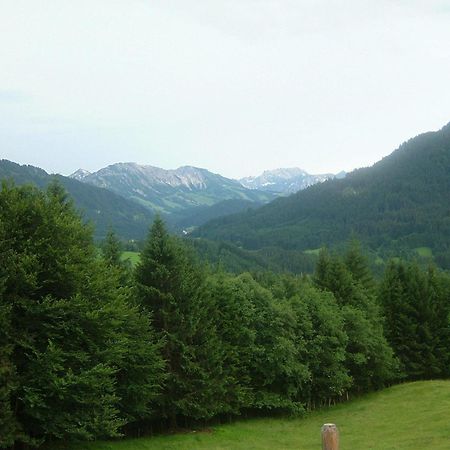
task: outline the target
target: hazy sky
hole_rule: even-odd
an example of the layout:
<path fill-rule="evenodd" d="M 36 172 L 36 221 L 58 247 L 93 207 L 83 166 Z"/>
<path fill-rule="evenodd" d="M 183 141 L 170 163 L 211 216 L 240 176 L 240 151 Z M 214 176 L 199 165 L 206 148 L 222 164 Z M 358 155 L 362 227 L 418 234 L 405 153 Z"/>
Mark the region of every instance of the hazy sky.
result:
<path fill-rule="evenodd" d="M 227 176 L 236 177 L 258 173 L 269 168 L 298 166 L 312 173 L 347 170 L 372 163 L 394 150 L 401 142 L 424 131 L 437 129 L 450 121 L 450 0 L 103 0 L 0 0 L 0 158 L 36 165 L 52 172 L 68 174 L 80 167 L 93 170 L 118 161 L 134 161 L 172 169 L 184 164 L 204 167 Z"/>

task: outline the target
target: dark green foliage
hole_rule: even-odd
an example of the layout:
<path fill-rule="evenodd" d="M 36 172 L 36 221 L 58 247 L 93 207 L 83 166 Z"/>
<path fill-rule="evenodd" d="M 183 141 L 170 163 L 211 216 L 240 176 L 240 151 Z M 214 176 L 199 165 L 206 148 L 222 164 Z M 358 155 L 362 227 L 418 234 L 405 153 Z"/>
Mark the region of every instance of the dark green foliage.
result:
<path fill-rule="evenodd" d="M 122 261 L 122 243 L 117 237 L 112 228 L 110 228 L 105 239 L 102 243 L 101 248 L 102 257 L 109 269 L 113 274 L 119 278 L 121 285 L 126 285 L 130 283 L 131 279 L 131 265 L 129 261 Z"/>
<path fill-rule="evenodd" d="M 0 255 L 1 292 L 0 301 L 0 350 L 2 387 L 0 391 L 2 439 L 2 446 L 15 441 L 35 444 L 50 439 L 88 439 L 118 435 L 123 424 L 149 416 L 149 406 L 160 388 L 162 363 L 158 355 L 157 342 L 146 319 L 127 300 L 127 291 L 119 287 L 119 282 L 97 257 L 89 228 L 84 226 L 62 187 L 56 183 L 50 185 L 45 194 L 32 187 L 15 187 L 4 183 L 0 196 Z"/>
<path fill-rule="evenodd" d="M 355 239 L 352 239 L 349 245 L 344 258 L 344 262 L 347 269 L 351 274 L 354 281 L 360 284 L 363 289 L 369 294 L 373 294 L 375 291 L 375 282 L 372 274 L 369 268 L 368 261 L 364 256 L 359 242 Z"/>
<path fill-rule="evenodd" d="M 282 302 L 287 299 L 294 318 L 295 336 L 293 341 L 298 353 L 298 358 L 303 365 L 303 376 L 301 380 L 301 387 L 297 393 L 299 399 L 310 408 L 316 405 L 324 404 L 332 399 L 340 398 L 351 385 L 351 379 L 348 374 L 345 365 L 347 338 L 341 313 L 334 297 L 329 292 L 321 292 L 312 286 L 308 279 L 294 277 L 289 275 L 275 277 L 269 275 L 262 278 L 261 282 L 270 288 L 277 302 Z"/>
<path fill-rule="evenodd" d="M 5 304 L 3 300 L 0 300 L 0 449 L 12 445 L 17 434 L 17 424 L 13 414 L 12 407 L 11 397 L 13 390 L 14 365 L 11 359 L 12 347 L 10 343 L 11 324 L 9 308 Z M 0 296 L 2 295 L 0 286 Z"/>
<path fill-rule="evenodd" d="M 392 351 L 385 338 L 383 332 L 381 311 L 376 301 L 373 279 L 368 268 L 367 262 L 361 254 L 359 248 L 359 244 L 353 241 L 350 246 L 344 259 L 329 254 L 325 249 L 321 251 L 314 279 L 315 283 L 319 288 L 331 292 L 335 297 L 341 309 L 345 331 L 348 337 L 348 343 L 346 349 L 346 366 L 353 380 L 353 389 L 366 391 L 375 388 L 379 388 L 395 378 L 397 371 L 397 364 Z"/>
<path fill-rule="evenodd" d="M 332 296 L 320 295 L 312 289 L 303 293 L 300 298 L 304 298 L 307 303 L 311 323 L 309 337 L 306 333 L 306 346 L 309 358 L 309 364 L 311 376 L 307 400 L 309 405 L 322 404 L 331 399 L 341 398 L 347 390 L 351 387 L 352 381 L 345 366 L 347 337 L 342 316 Z"/>
<path fill-rule="evenodd" d="M 434 270 L 423 271 L 415 264 L 406 265 L 400 262 L 392 262 L 388 267 L 379 294 L 386 317 L 386 335 L 391 345 L 401 362 L 404 376 L 410 379 L 424 379 L 440 377 L 449 375 L 449 361 L 450 309 L 448 276 L 439 274 Z"/>
<path fill-rule="evenodd" d="M 143 239 L 147 229 L 154 217 L 153 213 L 148 209 L 105 189 L 83 183 L 71 178 L 58 175 L 49 175 L 44 170 L 31 166 L 20 165 L 6 160 L 0 160 L 0 180 L 13 180 L 18 185 L 32 184 L 44 190 L 54 179 L 61 183 L 73 199 L 75 204 L 83 213 L 85 220 L 92 222 L 95 226 L 94 234 L 96 238 L 103 239 L 111 225 L 122 238 L 129 239 Z"/>
<path fill-rule="evenodd" d="M 194 232 L 195 236 L 214 240 L 231 242 L 248 250 L 257 250 L 270 246 L 290 250 L 316 249 L 324 245 L 331 247 L 338 246 L 355 235 L 372 250 L 377 252 L 384 258 L 403 255 L 418 247 L 427 246 L 438 256 L 437 261 L 448 269 L 450 246 L 450 217 L 448 207 L 448 199 L 450 195 L 450 124 L 437 132 L 423 134 L 401 145 L 399 149 L 370 168 L 358 169 L 341 179 L 330 180 L 316 185 L 285 198 L 279 198 L 258 209 L 211 221 Z"/>
<path fill-rule="evenodd" d="M 162 355 L 166 362 L 167 378 L 161 400 L 161 414 L 170 419 L 172 426 L 176 424 L 177 417 L 182 416 L 195 419 L 209 418 L 221 411 L 220 401 L 223 387 L 222 370 L 222 351 L 215 328 L 216 308 L 212 298 L 207 296 L 204 287 L 204 275 L 195 262 L 189 259 L 185 249 L 176 239 L 169 236 L 161 219 L 157 218 L 152 226 L 147 243 L 141 256 L 141 261 L 136 268 L 136 289 L 138 302 L 153 318 L 156 330 L 163 340 Z"/>
<path fill-rule="evenodd" d="M 246 250 L 238 247 L 232 243 L 222 242 L 216 242 L 197 238 L 195 239 L 186 239 L 187 244 L 192 246 L 201 259 L 213 265 L 217 265 L 230 272 L 238 274 L 247 271 L 253 272 L 262 271 L 269 271 L 279 273 L 287 272 L 296 273 L 312 273 L 317 259 L 316 255 L 306 254 L 301 251 L 290 250 L 285 250 L 275 247 L 268 247 L 257 250 Z"/>
<path fill-rule="evenodd" d="M 254 311 L 252 324 L 255 334 L 254 346 L 250 360 L 250 372 L 251 382 L 254 392 L 253 408 L 265 410 L 286 411 L 296 414 L 302 411 L 303 406 L 300 400 L 300 390 L 302 383 L 308 376 L 307 368 L 300 358 L 301 348 L 295 347 L 295 317 L 287 301 L 275 302 L 270 291 L 262 287 L 249 274 L 244 274 L 239 277 L 242 288 L 245 292 L 245 295 L 253 305 Z"/>
<path fill-rule="evenodd" d="M 112 229 L 109 229 L 107 233 L 106 237 L 101 246 L 102 254 L 104 260 L 109 267 L 114 267 L 118 268 L 122 267 L 121 255 L 122 253 L 122 248 L 120 240 L 117 237 Z"/>
<path fill-rule="evenodd" d="M 270 198 L 258 200 L 259 191 L 254 199 L 231 199 L 220 201 L 211 205 L 207 205 L 190 208 L 188 208 L 182 211 L 172 213 L 170 217 L 170 221 L 174 229 L 180 231 L 201 225 L 209 221 L 216 218 L 233 214 L 262 206 Z"/>
<path fill-rule="evenodd" d="M 207 290 L 216 305 L 218 313 L 217 320 L 217 332 L 220 339 L 223 354 L 222 358 L 224 388 L 223 399 L 224 408 L 222 413 L 233 414 L 239 414 L 242 410 L 253 406 L 254 398 L 254 389 L 252 381 L 251 362 L 254 358 L 256 334 L 255 323 L 255 306 L 250 295 L 245 278 L 232 276 L 219 272 L 218 274 L 209 276 Z"/>

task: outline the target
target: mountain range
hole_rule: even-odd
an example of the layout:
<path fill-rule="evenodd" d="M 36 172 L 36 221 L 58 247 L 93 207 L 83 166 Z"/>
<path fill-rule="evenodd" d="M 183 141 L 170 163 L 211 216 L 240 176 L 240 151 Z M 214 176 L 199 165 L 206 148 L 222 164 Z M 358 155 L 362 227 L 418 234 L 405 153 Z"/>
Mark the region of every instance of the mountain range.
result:
<path fill-rule="evenodd" d="M 133 163 L 117 163 L 101 169 L 97 172 L 91 173 L 80 169 L 70 176 L 85 183 L 107 189 L 126 198 L 130 199 L 154 211 L 169 214 L 202 206 L 211 206 L 225 200 L 242 200 L 247 202 L 266 203 L 275 198 L 275 194 L 258 190 L 251 190 L 244 187 L 236 180 L 229 179 L 204 169 L 188 166 L 184 166 L 174 170 L 167 170 L 152 166 Z"/>
<path fill-rule="evenodd" d="M 96 238 L 102 238 L 111 225 L 123 239 L 143 239 L 156 212 L 163 216 L 173 231 L 191 230 L 209 220 L 225 215 L 256 208 L 278 197 L 283 192 L 273 192 L 262 189 L 248 189 L 237 180 L 232 180 L 206 170 L 189 166 L 181 167 L 175 170 L 166 170 L 151 166 L 144 166 L 133 163 L 119 163 L 111 165 L 93 173 L 82 169 L 78 170 L 69 177 L 49 174 L 42 169 L 28 165 L 22 165 L 6 160 L 0 160 L 0 179 L 13 179 L 17 184 L 32 183 L 44 189 L 55 177 L 59 180 L 73 198 L 77 207 L 82 211 L 85 218 L 94 224 Z"/>
<path fill-rule="evenodd" d="M 107 189 L 123 197 L 161 214 L 175 231 L 191 230 L 211 219 L 259 207 L 282 195 L 287 195 L 294 191 L 333 177 L 335 175 L 311 175 L 299 168 L 266 171 L 261 176 L 239 180 L 230 179 L 201 168 L 186 166 L 173 170 L 168 170 L 148 165 L 141 165 L 132 162 L 112 164 L 93 173 L 83 169 L 78 170 L 69 177 L 88 184 Z"/>
<path fill-rule="evenodd" d="M 55 176 L 65 187 L 87 219 L 95 225 L 95 236 L 101 239 L 111 225 L 123 239 L 143 239 L 156 212 L 161 214 L 173 230 L 187 232 L 197 247 L 210 256 L 215 252 L 211 260 L 220 261 L 216 254 L 225 251 L 231 264 L 249 267 L 257 260 L 257 267 L 276 267 L 281 270 L 308 269 L 311 259 L 323 245 L 338 249 L 353 236 L 358 238 L 369 250 L 382 258 L 405 255 L 430 256 L 442 267 L 450 267 L 450 210 L 448 203 L 450 195 L 450 123 L 437 132 L 424 133 L 404 143 L 395 151 L 371 167 L 358 169 L 348 174 L 330 175 L 310 175 L 298 168 L 267 171 L 257 177 L 234 180 L 195 167 L 185 166 L 175 170 L 166 170 L 151 166 L 142 166 L 135 163 L 117 163 L 92 173 L 80 169 L 69 177 L 49 174 L 41 169 L 0 159 L 0 179 L 13 179 L 17 184 L 32 183 L 45 188 Z"/>

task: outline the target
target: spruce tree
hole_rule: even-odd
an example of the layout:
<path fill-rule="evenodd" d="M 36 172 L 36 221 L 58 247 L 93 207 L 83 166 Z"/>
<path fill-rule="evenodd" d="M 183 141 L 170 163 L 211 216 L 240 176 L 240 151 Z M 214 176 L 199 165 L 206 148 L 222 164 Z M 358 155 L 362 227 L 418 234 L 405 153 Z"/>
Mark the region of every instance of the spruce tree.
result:
<path fill-rule="evenodd" d="M 11 397 L 13 388 L 12 384 L 14 367 L 11 359 L 12 347 L 10 339 L 11 325 L 10 309 L 6 303 L 2 295 L 4 290 L 3 285 L 4 280 L 0 273 L 0 448 L 5 448 L 11 446 L 15 441 L 17 429 L 17 424 L 12 410 Z M 0 252 L 0 255 L 4 257 L 3 252 Z"/>
<path fill-rule="evenodd" d="M 105 239 L 101 245 L 101 252 L 104 261 L 111 272 L 113 277 L 118 277 L 119 281 L 122 286 L 129 285 L 131 280 L 131 267 L 128 261 L 122 261 L 122 244 L 112 228 L 109 228 Z"/>
<path fill-rule="evenodd" d="M 439 275 L 434 269 L 430 269 L 426 272 L 422 270 L 414 263 L 406 265 L 392 262 L 387 268 L 380 292 L 380 300 L 383 305 L 386 318 L 386 334 L 394 350 L 401 362 L 405 377 L 412 379 L 426 379 L 446 376 L 449 372 L 448 368 L 450 343 L 449 338 L 450 331 L 449 316 L 450 307 L 448 299 L 448 279 L 443 275 Z"/>
<path fill-rule="evenodd" d="M 205 295 L 205 275 L 195 262 L 189 258 L 185 247 L 168 233 L 161 218 L 156 218 L 150 232 L 135 273 L 137 301 L 146 309 L 153 319 L 156 330 L 163 341 L 162 355 L 166 363 L 167 377 L 161 399 L 161 414 L 169 419 L 172 427 L 177 426 L 177 418 L 181 416 L 194 419 L 210 418 L 222 410 L 223 386 L 221 361 L 223 354 L 215 327 L 217 312 L 212 299 Z"/>
<path fill-rule="evenodd" d="M 385 272 L 379 295 L 384 310 L 386 335 L 389 342 L 400 361 L 403 376 L 413 379 L 420 377 L 421 368 L 421 364 L 419 355 L 420 349 L 417 339 L 417 312 L 415 303 L 411 294 L 415 295 L 410 288 L 414 290 L 419 281 L 415 276 L 419 274 L 414 270 L 412 273 L 403 263 L 390 262 Z M 415 278 L 414 282 L 411 278 Z"/>
<path fill-rule="evenodd" d="M 109 228 L 106 237 L 101 246 L 102 254 L 103 258 L 108 266 L 113 267 L 121 268 L 123 265 L 121 259 L 122 250 L 120 241 L 117 237 L 112 228 Z"/>
<path fill-rule="evenodd" d="M 360 243 L 356 239 L 352 239 L 347 249 L 344 259 L 344 263 L 351 274 L 354 281 L 360 283 L 367 293 L 374 293 L 375 287 L 375 282 L 366 258 L 363 256 Z"/>

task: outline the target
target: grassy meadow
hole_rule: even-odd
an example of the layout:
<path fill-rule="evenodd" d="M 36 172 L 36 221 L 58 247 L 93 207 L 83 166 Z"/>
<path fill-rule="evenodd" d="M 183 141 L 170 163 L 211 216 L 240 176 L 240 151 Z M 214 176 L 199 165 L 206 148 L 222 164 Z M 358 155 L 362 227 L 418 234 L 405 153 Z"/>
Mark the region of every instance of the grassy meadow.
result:
<path fill-rule="evenodd" d="M 124 261 L 129 260 L 132 266 L 135 266 L 140 260 L 140 252 L 128 251 L 124 251 L 123 253 L 122 251 L 121 259 Z"/>
<path fill-rule="evenodd" d="M 427 247 L 418 247 L 414 249 L 419 256 L 425 258 L 431 258 L 433 257 L 433 253 L 431 248 Z"/>
<path fill-rule="evenodd" d="M 235 449 L 239 450 L 274 449 L 321 450 L 320 429 L 323 423 L 333 422 L 338 425 L 341 435 L 341 450 L 448 450 L 450 446 L 450 422 L 448 416 L 450 409 L 450 381 L 429 381 L 403 384 L 339 405 L 312 413 L 306 417 L 297 419 L 261 419 L 241 420 L 231 424 L 216 426 L 209 430 L 113 442 L 95 442 L 71 447 L 71 450 L 215 450 Z"/>

